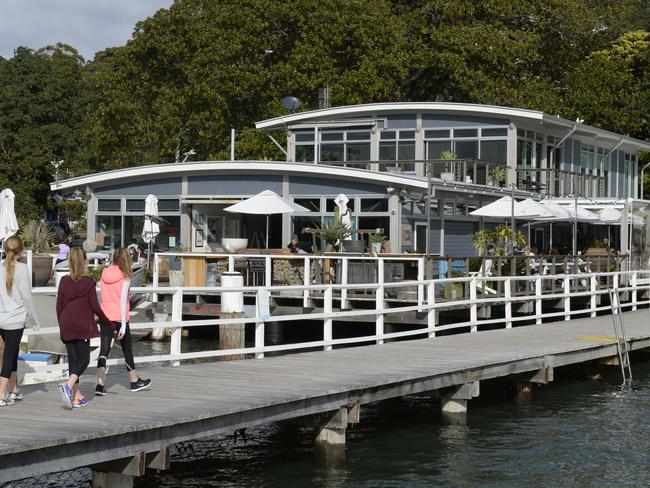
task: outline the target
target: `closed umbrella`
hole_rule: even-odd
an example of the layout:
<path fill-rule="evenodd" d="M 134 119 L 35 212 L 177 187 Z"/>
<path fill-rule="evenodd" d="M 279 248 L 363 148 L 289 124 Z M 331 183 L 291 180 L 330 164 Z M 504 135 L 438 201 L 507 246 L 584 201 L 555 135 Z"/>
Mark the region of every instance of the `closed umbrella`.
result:
<path fill-rule="evenodd" d="M 351 212 L 347 205 L 349 199 L 346 195 L 341 193 L 334 200 L 337 206 L 339 211 L 339 215 L 340 223 L 347 228 L 351 230 Z"/>
<path fill-rule="evenodd" d="M 231 213 L 266 215 L 266 247 L 268 250 L 268 239 L 269 215 L 299 212 L 309 212 L 309 209 L 285 199 L 276 193 L 270 190 L 265 190 L 247 199 L 225 208 L 224 210 Z"/>
<path fill-rule="evenodd" d="M 158 220 L 159 220 L 158 213 L 158 199 L 153 194 L 149 194 L 145 200 L 145 218 L 142 233 L 142 237 L 144 241 L 148 246 L 147 263 L 149 265 L 152 254 L 153 245 L 156 237 L 160 232 Z"/>
<path fill-rule="evenodd" d="M 0 192 L 0 241 L 4 242 L 5 239 L 15 234 L 19 229 L 15 214 L 14 207 L 15 195 L 11 189 L 7 188 Z"/>

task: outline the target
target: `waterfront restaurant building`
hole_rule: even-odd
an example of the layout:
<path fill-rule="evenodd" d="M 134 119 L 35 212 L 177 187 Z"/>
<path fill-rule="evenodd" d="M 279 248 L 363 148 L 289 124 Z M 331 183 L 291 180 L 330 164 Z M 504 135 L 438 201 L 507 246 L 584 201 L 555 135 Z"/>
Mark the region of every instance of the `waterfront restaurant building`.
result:
<path fill-rule="evenodd" d="M 264 247 L 265 217 L 224 213 L 225 207 L 268 188 L 308 208 L 311 212 L 270 216 L 269 239 L 270 248 L 285 248 L 292 234 L 301 234 L 303 228 L 322 224 L 334 217 L 334 197 L 343 192 L 350 200 L 353 227 L 363 229 L 384 228 L 392 252 L 425 250 L 425 199 L 429 187 L 427 167 L 432 184 L 430 252 L 458 256 L 476 254 L 469 235 L 483 225 L 493 225 L 500 220 L 474 218 L 468 213 L 502 196 L 566 199 L 578 194 L 580 205 L 594 209 L 610 206 L 643 212 L 647 202 L 639 201 L 639 152 L 650 151 L 650 143 L 540 112 L 513 108 L 470 104 L 421 102 L 413 103 L 384 103 L 338 107 L 292 114 L 258 122 L 255 126 L 275 138 L 282 134 L 287 161 L 206 161 L 136 166 L 59 181 L 51 184 L 52 191 L 67 194 L 79 190 L 88 197 L 87 235 L 97 241 L 99 249 L 110 249 L 141 240 L 145 196 L 157 195 L 160 216 L 164 219 L 155 245 L 159 251 L 181 247 L 194 251 L 222 251 L 221 237 L 248 237 L 250 247 Z M 545 226 L 538 226 L 531 239 L 541 251 L 549 245 Z M 638 249 L 645 251 L 645 227 L 637 230 Z"/>

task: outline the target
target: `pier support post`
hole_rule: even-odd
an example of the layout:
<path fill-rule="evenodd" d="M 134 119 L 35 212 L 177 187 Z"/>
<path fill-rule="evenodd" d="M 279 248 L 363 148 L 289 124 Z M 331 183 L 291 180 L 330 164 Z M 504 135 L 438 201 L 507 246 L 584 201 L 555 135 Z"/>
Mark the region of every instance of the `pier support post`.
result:
<path fill-rule="evenodd" d="M 318 465 L 326 467 L 342 467 L 345 463 L 345 452 L 346 430 L 348 422 L 348 411 L 347 407 L 342 407 L 335 412 L 332 416 L 318 427 L 318 432 L 315 441 L 315 460 Z"/>
<path fill-rule="evenodd" d="M 219 324 L 219 350 L 238 349 L 243 349 L 245 346 L 245 323 L 226 324 Z M 235 312 L 233 313 L 222 313 L 220 317 L 226 319 L 244 318 L 244 312 Z M 223 361 L 243 359 L 245 357 L 241 354 L 235 354 L 219 357 Z"/>
<path fill-rule="evenodd" d="M 441 396 L 441 420 L 444 424 L 451 425 L 465 425 L 467 422 L 467 401 L 479 396 L 480 389 L 480 385 L 479 381 L 475 381 L 446 389 Z"/>
<path fill-rule="evenodd" d="M 90 466 L 93 473 L 92 484 L 93 488 L 133 488 L 133 476 L 143 476 L 145 472 L 146 460 L 146 453 L 140 452 L 134 456 L 101 463 Z"/>
<path fill-rule="evenodd" d="M 519 375 L 515 384 L 515 394 L 514 401 L 519 402 L 528 402 L 533 400 L 533 384 L 547 384 L 553 381 L 554 377 L 554 371 L 552 367 L 546 367 L 535 371 Z"/>

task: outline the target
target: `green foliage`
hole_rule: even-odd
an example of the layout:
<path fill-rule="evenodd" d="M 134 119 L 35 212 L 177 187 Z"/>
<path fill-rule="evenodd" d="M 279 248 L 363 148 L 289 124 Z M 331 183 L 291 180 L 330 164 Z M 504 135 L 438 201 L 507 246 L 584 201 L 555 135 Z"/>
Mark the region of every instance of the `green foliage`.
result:
<path fill-rule="evenodd" d="M 506 169 L 505 165 L 499 165 L 492 168 L 490 172 L 489 178 L 491 182 L 494 186 L 501 186 L 505 183 L 506 179 Z"/>
<path fill-rule="evenodd" d="M 31 250 L 37 254 L 45 254 L 51 250 L 50 245 L 54 236 L 47 226 L 44 222 L 31 220 L 22 227 L 19 235 L 27 249 Z"/>
<path fill-rule="evenodd" d="M 488 246 L 493 245 L 495 249 L 495 254 L 499 256 L 511 254 L 513 249 L 512 228 L 504 224 L 499 224 L 493 231 L 485 228 L 471 234 L 472 241 L 474 246 L 478 250 L 480 254 L 484 254 Z M 515 239 L 514 244 L 520 246 L 526 243 L 525 235 L 520 231 L 515 230 Z"/>
<path fill-rule="evenodd" d="M 369 235 L 369 238 L 370 242 L 375 243 L 382 243 L 382 244 L 386 241 L 386 237 L 384 235 L 372 233 L 372 234 Z"/>
<path fill-rule="evenodd" d="M 94 279 L 95 281 L 99 281 L 101 277 L 103 270 L 108 266 L 104 265 L 100 265 L 100 266 L 93 267 L 89 267 L 88 270 L 88 275 Z"/>

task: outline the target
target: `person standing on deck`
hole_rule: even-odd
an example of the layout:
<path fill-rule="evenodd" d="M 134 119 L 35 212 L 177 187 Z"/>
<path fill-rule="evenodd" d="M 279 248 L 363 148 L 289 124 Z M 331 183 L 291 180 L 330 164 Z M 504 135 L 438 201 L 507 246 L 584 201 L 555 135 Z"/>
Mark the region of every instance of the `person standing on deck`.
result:
<path fill-rule="evenodd" d="M 30 318 L 34 331 L 40 328 L 39 322 L 32 299 L 29 272 L 26 264 L 17 261 L 23 250 L 23 243 L 18 237 L 12 236 L 6 239 L 4 243 L 4 249 L 6 257 L 0 268 L 0 336 L 5 344 L 0 375 L 0 407 L 11 405 L 23 398 L 16 385 L 17 360 L 19 353 L 19 346 L 24 331 L 26 318 Z"/>
<path fill-rule="evenodd" d="M 97 296 L 95 280 L 87 275 L 85 255 L 82 249 L 76 246 L 71 249 L 69 257 L 69 266 L 70 274 L 62 278 L 57 293 L 56 311 L 60 330 L 60 336 L 67 349 L 69 369 L 69 378 L 67 382 L 59 384 L 59 389 L 64 406 L 70 409 L 84 407 L 87 403 L 79 389 L 79 379 L 90 363 L 90 339 L 100 335 L 95 319 L 95 314 L 100 321 L 110 327 L 114 327 L 112 321 L 105 316 L 99 304 Z"/>
<path fill-rule="evenodd" d="M 70 250 L 67 239 L 61 239 L 52 246 L 58 248 L 57 258 L 55 264 L 56 265 L 68 259 L 69 254 Z"/>
<path fill-rule="evenodd" d="M 120 247 L 113 253 L 113 264 L 102 271 L 100 283 L 101 307 L 105 314 L 113 323 L 115 330 L 119 330 L 117 338 L 122 348 L 126 367 L 130 378 L 130 390 L 136 392 L 148 388 L 151 383 L 150 379 L 140 379 L 136 372 L 132 344 L 132 339 L 129 326 L 130 312 L 129 291 L 132 274 L 131 259 L 127 249 Z M 101 342 L 100 353 L 97 364 L 97 382 L 95 394 L 102 396 L 106 394 L 106 389 L 104 383 L 106 364 L 112 344 L 113 332 L 111 328 L 101 325 Z"/>

